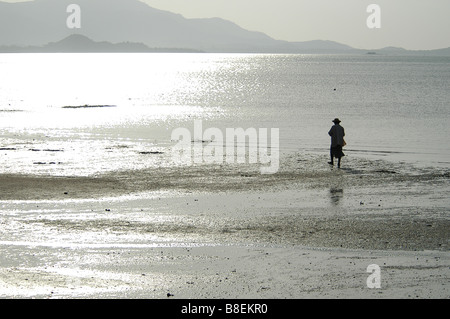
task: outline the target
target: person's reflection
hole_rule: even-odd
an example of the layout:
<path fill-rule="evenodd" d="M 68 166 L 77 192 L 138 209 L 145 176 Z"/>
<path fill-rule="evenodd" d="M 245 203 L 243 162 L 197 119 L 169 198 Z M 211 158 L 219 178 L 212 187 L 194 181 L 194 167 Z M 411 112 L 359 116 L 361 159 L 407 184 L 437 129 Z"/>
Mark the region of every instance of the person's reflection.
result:
<path fill-rule="evenodd" d="M 330 188 L 330 197 L 332 205 L 335 206 L 339 205 L 340 202 L 343 197 L 343 189 L 339 188 L 332 188 L 334 187 Z"/>

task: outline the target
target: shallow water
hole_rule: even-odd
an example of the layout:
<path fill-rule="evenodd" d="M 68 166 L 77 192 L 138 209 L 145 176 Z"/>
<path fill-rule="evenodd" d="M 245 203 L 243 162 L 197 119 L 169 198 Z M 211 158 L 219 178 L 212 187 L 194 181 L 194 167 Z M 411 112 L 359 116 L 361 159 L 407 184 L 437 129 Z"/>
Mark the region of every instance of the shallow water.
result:
<path fill-rule="evenodd" d="M 280 153 L 328 154 L 329 142 L 328 132 L 333 118 L 340 117 L 346 130 L 347 156 L 411 163 L 421 166 L 449 167 L 450 157 L 448 118 L 449 114 L 450 59 L 443 57 L 334 56 L 314 55 L 180 54 L 2 54 L 0 58 L 0 173 L 11 173 L 68 176 L 97 174 L 109 171 L 142 169 L 172 166 L 170 150 L 176 143 L 170 139 L 172 131 L 180 126 L 193 131 L 194 118 L 202 120 L 204 129 L 217 128 L 225 132 L 226 128 L 280 128 Z M 109 107 L 64 108 L 84 105 Z"/>

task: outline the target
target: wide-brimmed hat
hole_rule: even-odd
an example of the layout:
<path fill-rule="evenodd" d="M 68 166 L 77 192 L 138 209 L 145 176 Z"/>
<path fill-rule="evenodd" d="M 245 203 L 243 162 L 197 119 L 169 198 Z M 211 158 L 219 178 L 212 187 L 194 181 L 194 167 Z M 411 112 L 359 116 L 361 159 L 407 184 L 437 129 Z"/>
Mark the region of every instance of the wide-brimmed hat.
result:
<path fill-rule="evenodd" d="M 341 121 L 337 118 L 336 118 L 331 122 L 336 123 L 340 123 Z"/>

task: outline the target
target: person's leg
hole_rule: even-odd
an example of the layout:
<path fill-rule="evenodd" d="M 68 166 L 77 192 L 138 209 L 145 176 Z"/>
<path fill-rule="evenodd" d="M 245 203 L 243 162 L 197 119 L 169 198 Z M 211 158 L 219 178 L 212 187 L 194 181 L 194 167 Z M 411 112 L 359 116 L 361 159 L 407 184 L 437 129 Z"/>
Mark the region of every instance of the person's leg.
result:
<path fill-rule="evenodd" d="M 339 145 L 338 147 L 337 145 L 337 149 L 336 153 L 337 151 L 338 164 L 338 168 L 340 168 L 341 160 L 341 159 L 344 155 L 342 150 L 342 146 Z"/>
<path fill-rule="evenodd" d="M 333 159 L 334 159 L 333 153 L 333 149 L 331 147 L 330 150 L 330 159 L 331 159 L 329 163 L 328 161 L 328 164 L 333 165 L 334 165 Z"/>

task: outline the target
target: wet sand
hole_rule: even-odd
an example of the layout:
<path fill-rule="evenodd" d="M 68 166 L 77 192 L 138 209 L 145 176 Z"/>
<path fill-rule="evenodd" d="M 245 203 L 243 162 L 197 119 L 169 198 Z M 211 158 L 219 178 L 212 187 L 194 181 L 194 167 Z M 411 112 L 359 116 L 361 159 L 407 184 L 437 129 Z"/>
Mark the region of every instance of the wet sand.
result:
<path fill-rule="evenodd" d="M 106 178 L 80 177 L 65 177 L 26 175 L 15 175 L 9 174 L 7 175 L 0 175 L 0 200 L 36 200 L 86 198 L 92 198 L 106 196 L 119 195 L 122 190 L 119 181 Z"/>
<path fill-rule="evenodd" d="M 448 271 L 449 263 L 448 254 L 440 252 L 397 252 L 323 249 L 317 250 L 299 247 L 231 246 L 219 246 L 199 247 L 127 247 L 66 249 L 51 247 L 2 247 L 2 254 L 5 248 L 18 259 L 9 259 L 9 263 L 16 265 L 0 269 L 2 297 L 12 298 L 151 298 L 166 299 L 168 294 L 174 295 L 170 298 L 197 299 L 225 298 L 254 299 L 274 298 L 279 299 L 318 298 L 449 298 Z M 368 277 L 367 266 L 377 263 L 381 269 L 381 289 L 368 289 L 366 282 Z"/>
<path fill-rule="evenodd" d="M 303 159 L 293 158 L 278 175 L 258 175 L 251 167 L 192 167 L 181 170 L 173 168 L 113 173 L 91 177 L 1 176 L 1 224 L 3 231 L 0 237 L 0 298 L 169 298 L 210 298 L 449 298 L 450 258 L 449 253 L 449 172 L 432 169 L 411 169 L 404 166 L 353 159 L 341 170 L 318 165 L 311 169 L 297 167 Z M 381 269 L 381 289 L 367 288 L 367 266 L 377 264 Z"/>

